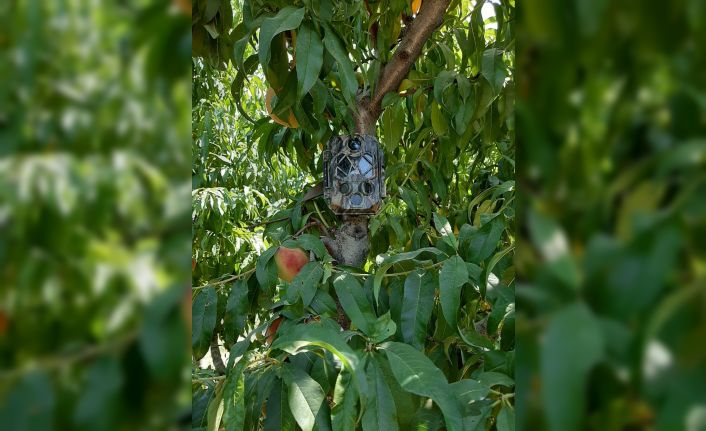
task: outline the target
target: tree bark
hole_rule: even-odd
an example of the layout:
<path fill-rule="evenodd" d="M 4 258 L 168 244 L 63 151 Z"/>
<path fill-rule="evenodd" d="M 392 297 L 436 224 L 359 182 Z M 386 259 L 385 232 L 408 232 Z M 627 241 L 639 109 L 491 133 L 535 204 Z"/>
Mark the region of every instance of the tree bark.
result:
<path fill-rule="evenodd" d="M 357 111 L 354 115 L 356 133 L 371 135 L 376 135 L 376 123 L 382 112 L 381 104 L 384 96 L 392 91 L 396 91 L 403 80 L 420 54 L 424 45 L 435 29 L 442 24 L 445 12 L 449 6 L 451 0 L 425 0 L 416 18 L 411 22 L 390 62 L 386 64 L 378 78 L 374 93 L 369 97 L 359 97 L 357 104 Z M 364 216 L 344 218 L 341 228 L 337 231 L 335 239 L 325 238 L 324 242 L 332 253 L 333 257 L 343 264 L 354 266 L 359 266 L 364 263 L 370 248 L 370 239 L 367 233 L 368 227 L 368 217 Z M 345 329 L 349 328 L 350 322 L 337 299 L 338 323 Z"/>
<path fill-rule="evenodd" d="M 385 95 L 397 89 L 420 54 L 424 45 L 435 29 L 443 23 L 444 15 L 452 0 L 427 0 L 422 3 L 421 8 L 416 18 L 411 22 L 391 60 L 385 66 L 380 74 L 374 93 L 369 97 L 363 97 L 358 102 L 358 112 L 354 115 L 356 133 L 374 135 L 375 133 L 377 120 L 382 113 L 381 103 Z"/>
<path fill-rule="evenodd" d="M 215 370 L 221 375 L 226 374 L 226 367 L 221 356 L 218 341 L 218 337 L 215 332 L 210 346 L 210 352 Z"/>

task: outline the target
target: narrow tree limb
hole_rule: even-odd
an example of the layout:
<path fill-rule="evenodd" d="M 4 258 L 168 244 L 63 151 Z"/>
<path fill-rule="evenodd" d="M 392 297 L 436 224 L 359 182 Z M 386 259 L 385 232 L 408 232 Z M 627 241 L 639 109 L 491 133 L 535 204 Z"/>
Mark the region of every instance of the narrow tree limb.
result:
<path fill-rule="evenodd" d="M 405 35 L 402 39 L 390 62 L 385 66 L 380 75 L 373 95 L 369 98 L 364 98 L 359 101 L 358 112 L 355 118 L 356 132 L 366 134 L 375 134 L 375 124 L 382 112 L 381 104 L 384 96 L 392 91 L 396 91 L 402 81 L 407 75 L 411 67 L 419 56 L 425 43 L 429 38 L 435 29 L 443 23 L 444 15 L 452 0 L 427 0 L 422 3 L 420 12 L 405 31 Z"/>
<path fill-rule="evenodd" d="M 210 346 L 210 352 L 215 370 L 221 375 L 226 374 L 226 367 L 224 363 L 223 359 L 220 353 L 220 350 L 218 342 L 218 338 L 217 334 L 214 334 L 212 342 Z"/>
<path fill-rule="evenodd" d="M 385 95 L 398 89 L 400 84 L 422 51 L 423 46 L 435 29 L 443 23 L 444 15 L 452 0 L 425 0 L 416 18 L 406 27 L 399 45 L 392 58 L 381 71 L 373 94 L 369 96 L 359 92 L 357 100 L 357 109 L 353 116 L 355 124 L 355 131 L 360 134 L 375 135 L 377 120 L 382 113 L 382 101 Z M 370 241 L 367 230 L 368 217 L 363 216 L 344 219 L 343 225 L 336 231 L 335 238 L 322 237 L 322 240 L 336 260 L 347 265 L 360 266 L 365 260 L 370 250 Z M 338 323 L 345 329 L 350 328 L 350 321 L 337 298 Z"/>

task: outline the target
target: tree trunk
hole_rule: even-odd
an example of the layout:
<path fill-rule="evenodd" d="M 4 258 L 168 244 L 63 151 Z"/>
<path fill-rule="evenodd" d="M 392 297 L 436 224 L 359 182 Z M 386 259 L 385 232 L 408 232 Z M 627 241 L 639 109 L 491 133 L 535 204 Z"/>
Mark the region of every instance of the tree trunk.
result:
<path fill-rule="evenodd" d="M 382 112 L 381 102 L 384 96 L 389 93 L 397 90 L 401 82 L 407 75 L 412 66 L 421 53 L 423 46 L 434 30 L 442 24 L 445 12 L 452 0 L 429 0 L 423 2 L 418 15 L 405 30 L 404 36 L 390 62 L 386 64 L 379 76 L 374 92 L 370 97 L 364 96 L 359 96 L 356 110 L 353 114 L 355 125 L 355 133 L 376 136 L 376 123 Z M 323 242 L 337 261 L 350 266 L 359 267 L 366 261 L 370 246 L 370 241 L 368 233 L 368 224 L 369 218 L 366 216 L 344 217 L 342 225 L 337 231 L 334 238 L 322 238 Z M 337 300 L 338 321 L 345 330 L 349 327 L 350 322 Z"/>
<path fill-rule="evenodd" d="M 452 0 L 430 0 L 423 3 L 418 15 L 409 25 L 405 32 L 393 57 L 385 66 L 380 74 L 373 96 L 359 96 L 357 103 L 357 109 L 353 114 L 356 133 L 375 136 L 376 132 L 376 123 L 382 112 L 381 103 L 385 95 L 396 90 L 407 75 L 412 66 L 421 53 L 423 46 L 435 29 L 443 23 L 444 14 Z M 345 217 L 340 231 L 345 235 L 345 240 L 338 241 L 338 256 L 333 256 L 344 264 L 352 266 L 360 266 L 364 262 L 370 247 L 368 231 L 368 216 Z"/>
<path fill-rule="evenodd" d="M 423 2 L 418 15 L 405 30 L 405 35 L 401 40 L 390 62 L 386 64 L 378 78 L 374 94 L 369 97 L 363 97 L 358 100 L 357 111 L 354 115 L 355 124 L 357 133 L 375 135 L 376 121 L 382 113 L 381 103 L 385 95 L 398 89 L 401 82 L 407 75 L 412 66 L 421 53 L 423 46 L 436 28 L 440 26 L 443 22 L 445 12 L 449 6 L 451 0 L 429 0 Z"/>

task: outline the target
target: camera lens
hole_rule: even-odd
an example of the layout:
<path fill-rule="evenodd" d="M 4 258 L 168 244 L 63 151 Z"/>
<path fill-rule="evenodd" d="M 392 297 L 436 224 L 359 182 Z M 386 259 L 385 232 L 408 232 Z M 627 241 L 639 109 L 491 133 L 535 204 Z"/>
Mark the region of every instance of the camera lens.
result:
<path fill-rule="evenodd" d="M 373 189 L 373 185 L 368 182 L 364 182 L 360 184 L 359 188 L 360 192 L 364 195 L 368 195 L 372 193 Z"/>
<path fill-rule="evenodd" d="M 350 199 L 350 203 L 354 206 L 360 206 L 362 203 L 362 197 L 361 195 L 356 193 L 357 194 L 353 194 Z"/>
<path fill-rule="evenodd" d="M 348 141 L 348 146 L 351 151 L 359 151 L 361 147 L 361 143 L 358 138 L 353 138 Z"/>
<path fill-rule="evenodd" d="M 341 193 L 346 195 L 350 193 L 351 189 L 350 184 L 346 183 L 343 183 L 340 188 Z"/>

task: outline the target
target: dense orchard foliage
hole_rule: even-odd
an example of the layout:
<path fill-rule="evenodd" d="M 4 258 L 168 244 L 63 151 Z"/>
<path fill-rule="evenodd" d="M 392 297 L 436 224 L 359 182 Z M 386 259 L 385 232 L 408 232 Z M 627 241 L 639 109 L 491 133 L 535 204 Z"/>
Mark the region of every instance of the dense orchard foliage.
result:
<path fill-rule="evenodd" d="M 344 267 L 333 260 L 319 238 L 325 228 L 339 224 L 321 197 L 306 195 L 322 177 L 322 147 L 331 136 L 354 133 L 357 99 L 373 94 L 382 73 L 410 25 L 433 1 L 346 1 L 340 0 L 246 1 L 193 0 L 193 200 L 193 329 L 192 334 L 193 428 L 215 430 L 409 430 L 514 430 L 514 220 L 514 1 L 452 1 L 398 89 L 385 95 L 376 130 L 385 154 L 387 197 L 380 212 L 369 220 L 371 250 L 363 268 Z M 278 276 L 277 251 L 281 246 L 306 250 L 311 259 L 289 283 Z"/>
<path fill-rule="evenodd" d="M 190 415 L 190 387 L 188 383 L 189 309 L 189 114 L 189 5 L 168 0 L 106 2 L 21 0 L 0 4 L 0 227 L 0 429 L 16 431 L 56 430 L 153 430 L 176 429 L 176 423 Z"/>
<path fill-rule="evenodd" d="M 665 2 L 650 0 L 567 2 L 560 0 L 529 0 L 522 2 L 518 35 L 523 47 L 518 50 L 518 191 L 526 205 L 518 212 L 519 242 L 515 259 L 520 280 L 517 291 L 518 311 L 517 428 L 530 431 L 621 430 L 705 430 L 706 380 L 706 246 L 706 51 L 700 47 L 706 38 L 706 3 L 701 1 Z"/>

